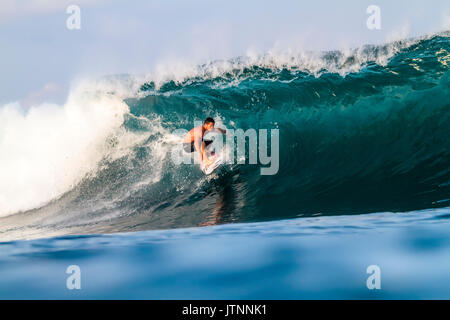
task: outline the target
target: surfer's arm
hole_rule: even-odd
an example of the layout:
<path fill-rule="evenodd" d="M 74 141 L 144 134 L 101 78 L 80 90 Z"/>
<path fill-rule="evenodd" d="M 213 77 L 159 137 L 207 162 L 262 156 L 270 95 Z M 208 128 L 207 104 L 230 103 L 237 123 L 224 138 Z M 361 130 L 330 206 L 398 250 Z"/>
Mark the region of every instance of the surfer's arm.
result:
<path fill-rule="evenodd" d="M 219 128 L 215 128 L 223 134 L 226 134 L 226 130 Z"/>

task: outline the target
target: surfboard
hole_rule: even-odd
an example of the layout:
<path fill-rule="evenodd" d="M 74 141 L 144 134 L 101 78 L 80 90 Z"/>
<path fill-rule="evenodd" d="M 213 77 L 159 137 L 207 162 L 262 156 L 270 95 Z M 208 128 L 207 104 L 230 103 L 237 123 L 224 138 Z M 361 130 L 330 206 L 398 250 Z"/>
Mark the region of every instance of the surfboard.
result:
<path fill-rule="evenodd" d="M 202 165 L 202 171 L 207 175 L 211 174 L 213 171 L 223 163 L 223 159 L 222 156 L 218 156 L 220 157 L 216 157 L 213 162 L 209 165 L 208 166 Z"/>
<path fill-rule="evenodd" d="M 218 167 L 225 162 L 225 148 L 219 149 L 215 148 L 214 143 L 212 143 L 206 147 L 206 153 L 209 159 L 213 161 L 210 165 L 206 166 L 203 162 L 200 167 L 203 172 L 207 175 L 211 174 Z"/>

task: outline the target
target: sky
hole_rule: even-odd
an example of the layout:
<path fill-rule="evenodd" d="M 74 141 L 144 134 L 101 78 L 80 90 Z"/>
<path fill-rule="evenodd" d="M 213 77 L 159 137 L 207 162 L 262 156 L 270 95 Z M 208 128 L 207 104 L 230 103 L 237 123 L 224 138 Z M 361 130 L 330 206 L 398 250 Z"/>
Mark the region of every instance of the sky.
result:
<path fill-rule="evenodd" d="M 375 44 L 442 31 L 450 29 L 450 0 L 423 1 L 419 0 L 344 0 L 338 1 L 266 0 L 130 0 L 1 0 L 0 7 L 0 106 L 15 101 L 29 106 L 44 102 L 59 102 L 63 101 L 72 82 L 82 78 L 124 73 L 139 74 L 151 72 L 161 64 L 175 64 L 181 62 L 195 64 L 247 55 L 251 53 L 263 53 L 274 49 L 283 50 L 326 50 L 356 47 L 365 44 Z M 369 30 L 365 24 L 369 16 L 365 11 L 371 4 L 380 7 L 381 30 Z M 70 15 L 65 11 L 69 5 L 79 5 L 81 28 L 77 30 L 68 30 L 66 22 Z"/>

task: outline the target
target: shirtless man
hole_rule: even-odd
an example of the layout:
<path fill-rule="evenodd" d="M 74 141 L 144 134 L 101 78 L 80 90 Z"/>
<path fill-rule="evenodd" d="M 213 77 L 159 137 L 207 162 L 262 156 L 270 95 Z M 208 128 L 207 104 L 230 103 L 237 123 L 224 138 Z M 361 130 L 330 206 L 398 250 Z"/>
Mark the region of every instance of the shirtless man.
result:
<path fill-rule="evenodd" d="M 188 132 L 185 137 L 183 143 L 183 147 L 186 152 L 191 153 L 195 151 L 195 150 L 199 153 L 201 161 L 205 161 L 207 167 L 213 161 L 208 159 L 205 151 L 205 147 L 212 143 L 212 140 L 203 140 L 203 137 L 206 132 L 214 129 L 215 122 L 213 118 L 207 117 L 202 126 L 195 127 Z M 216 128 L 223 134 L 227 133 L 224 129 Z"/>

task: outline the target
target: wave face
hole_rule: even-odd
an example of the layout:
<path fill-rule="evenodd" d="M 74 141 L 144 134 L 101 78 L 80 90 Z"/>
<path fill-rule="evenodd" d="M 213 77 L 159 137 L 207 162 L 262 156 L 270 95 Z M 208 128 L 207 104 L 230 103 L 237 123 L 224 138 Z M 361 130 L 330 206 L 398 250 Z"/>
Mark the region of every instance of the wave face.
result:
<path fill-rule="evenodd" d="M 121 97 L 127 108 L 120 107 L 120 125 L 114 124 L 91 134 L 102 141 L 75 150 L 90 153 L 101 148 L 102 157 L 91 160 L 96 164 L 83 171 L 83 179 L 73 178 L 69 188 L 64 184 L 52 199 L 48 194 L 31 203 L 4 211 L 0 230 L 6 238 L 42 236 L 65 233 L 97 233 L 192 226 L 222 223 L 273 220 L 302 216 L 352 214 L 388 211 L 408 211 L 448 206 L 450 199 L 450 44 L 448 35 L 442 34 L 425 39 L 376 47 L 369 46 L 348 52 L 339 51 L 316 54 L 250 57 L 209 64 L 180 72 L 181 76 L 154 77 L 140 84 L 136 94 Z M 194 165 L 175 165 L 170 159 L 171 150 L 180 138 L 172 133 L 176 129 L 191 129 L 195 121 L 202 120 L 209 115 L 228 128 L 280 129 L 280 161 L 278 174 L 271 176 L 260 175 L 260 165 L 229 165 L 227 169 L 207 177 Z M 105 95 L 119 96 L 118 83 L 125 87 L 135 80 L 130 76 L 108 78 L 116 85 L 102 89 Z M 50 162 L 56 156 L 51 152 L 46 154 Z M 105 117 L 108 123 L 117 117 Z M 13 192 L 22 195 L 20 187 Z"/>

